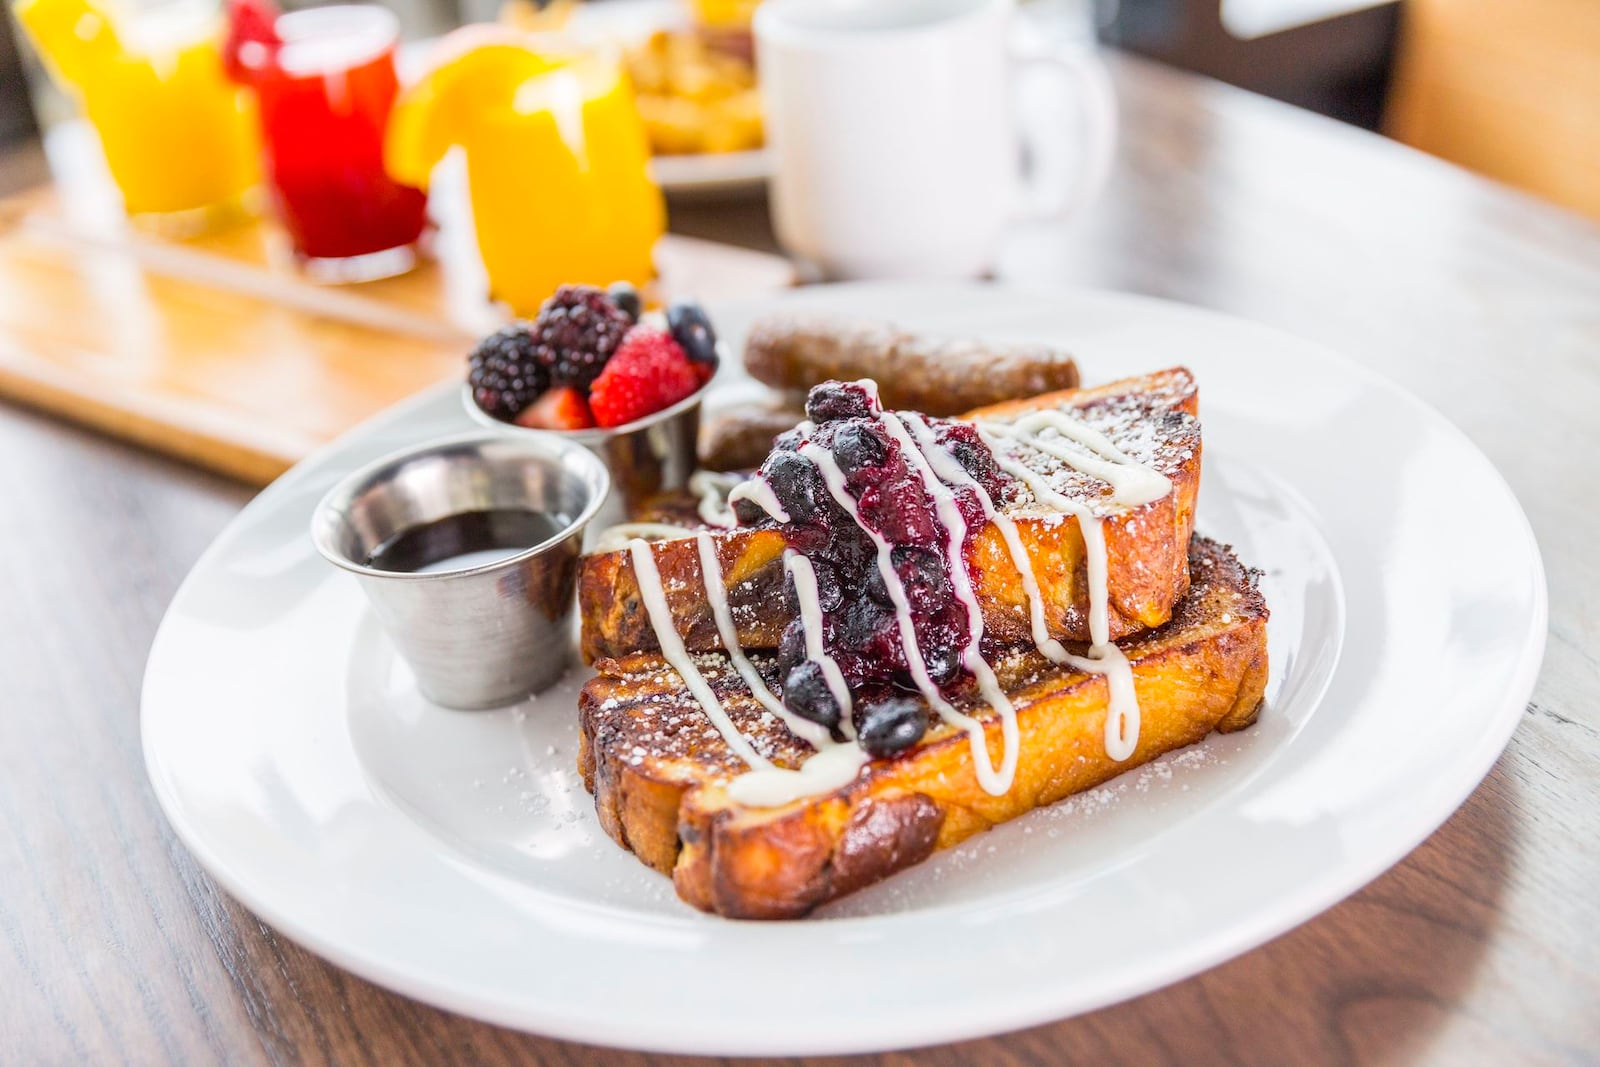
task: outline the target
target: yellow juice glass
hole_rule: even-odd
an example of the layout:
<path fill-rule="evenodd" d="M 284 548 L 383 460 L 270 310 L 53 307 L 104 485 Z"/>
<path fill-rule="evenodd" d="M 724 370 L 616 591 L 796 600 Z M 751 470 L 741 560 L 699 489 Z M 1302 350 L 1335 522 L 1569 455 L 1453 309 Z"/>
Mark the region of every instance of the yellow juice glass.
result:
<path fill-rule="evenodd" d="M 100 138 L 107 164 L 129 214 L 185 214 L 234 205 L 260 180 L 259 150 L 253 115 L 244 92 L 225 78 L 221 58 L 221 19 L 213 6 L 181 0 L 134 12 L 113 11 L 90 0 L 19 0 L 14 11 L 56 80 L 76 99 Z"/>
<path fill-rule="evenodd" d="M 500 27 L 468 27 L 442 39 L 427 74 L 401 93 L 391 117 L 385 149 L 387 170 L 400 183 L 426 188 L 433 168 L 453 146 L 465 153 L 468 188 L 477 240 L 493 296 L 521 315 L 530 315 L 563 283 L 605 285 L 622 279 L 641 286 L 653 277 L 652 249 L 665 227 L 664 201 L 648 174 L 649 144 L 628 83 L 615 58 L 599 53 L 564 53 L 539 47 L 533 37 Z"/>
<path fill-rule="evenodd" d="M 690 7 L 697 24 L 711 30 L 749 31 L 758 0 L 691 0 Z"/>

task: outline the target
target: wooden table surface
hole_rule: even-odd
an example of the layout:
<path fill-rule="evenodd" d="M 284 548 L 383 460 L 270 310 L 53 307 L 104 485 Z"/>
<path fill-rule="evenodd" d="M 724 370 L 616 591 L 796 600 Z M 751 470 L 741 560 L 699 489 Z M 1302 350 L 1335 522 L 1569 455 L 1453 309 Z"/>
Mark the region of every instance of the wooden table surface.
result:
<path fill-rule="evenodd" d="M 1092 219 L 1020 234 L 1005 254 L 1002 275 L 1037 283 L 1090 284 L 1170 297 L 1262 320 L 1330 345 L 1389 374 L 1457 422 L 1503 471 L 1531 517 L 1549 568 L 1552 631 L 1541 680 L 1512 742 L 1485 782 L 1446 825 L 1398 866 L 1339 906 L 1270 944 L 1181 984 L 1081 1018 L 987 1040 L 877 1058 L 879 1063 L 1593 1063 L 1600 1060 L 1600 573 L 1596 552 L 1600 390 L 1600 229 L 1380 139 L 1216 85 L 1123 59 L 1114 64 L 1125 124 L 1116 173 Z M 197 555 L 251 494 L 244 488 L 17 408 L 0 408 L 0 832 L 0 1063 L 689 1063 L 522 1036 L 422 1006 L 344 973 L 283 939 L 218 890 L 166 828 L 144 777 L 138 730 L 139 687 L 147 650 L 166 604 Z M 759 204 L 725 210 L 679 205 L 679 228 L 758 245 L 771 240 Z"/>

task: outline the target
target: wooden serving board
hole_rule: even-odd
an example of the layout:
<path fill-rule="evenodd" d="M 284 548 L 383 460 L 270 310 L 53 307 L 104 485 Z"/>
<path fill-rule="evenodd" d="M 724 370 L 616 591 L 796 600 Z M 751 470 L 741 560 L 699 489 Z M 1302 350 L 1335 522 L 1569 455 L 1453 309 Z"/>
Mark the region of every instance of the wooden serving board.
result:
<path fill-rule="evenodd" d="M 95 159 L 84 156 L 81 131 L 57 131 L 48 144 L 58 182 L 0 202 L 0 398 L 41 409 L 252 483 L 263 484 L 339 433 L 418 390 L 463 373 L 463 359 L 474 338 L 503 321 L 503 313 L 488 303 L 470 232 L 450 211 L 451 197 L 433 198 L 440 225 L 428 259 L 407 275 L 353 286 L 321 286 L 301 276 L 275 228 L 249 220 L 182 242 L 137 229 L 122 219 Z M 661 295 L 691 294 L 706 300 L 761 295 L 794 283 L 793 270 L 782 258 L 669 234 L 657 248 Z"/>

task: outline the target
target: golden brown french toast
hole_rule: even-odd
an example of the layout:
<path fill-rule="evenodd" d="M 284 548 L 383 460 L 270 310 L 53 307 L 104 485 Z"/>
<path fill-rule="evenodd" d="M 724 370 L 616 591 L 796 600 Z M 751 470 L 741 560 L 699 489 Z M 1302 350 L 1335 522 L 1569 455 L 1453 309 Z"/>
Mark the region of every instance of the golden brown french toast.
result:
<path fill-rule="evenodd" d="M 1106 755 L 1107 683 L 1103 677 L 1052 664 L 1032 650 L 997 657 L 994 670 L 1016 709 L 1021 753 L 1010 789 L 996 796 L 981 787 L 966 734 L 937 722 L 914 747 L 893 758 L 872 760 L 845 787 L 776 807 L 753 807 L 733 800 L 728 783 L 745 768 L 672 667 L 657 655 L 642 653 L 602 661 L 581 694 L 579 767 L 607 833 L 648 865 L 673 878 L 679 896 L 698 908 L 734 918 L 792 918 L 894 873 L 991 826 L 1089 788 L 1166 752 L 1195 743 L 1213 731 L 1232 732 L 1254 722 L 1267 678 L 1266 607 L 1251 573 L 1224 547 L 1196 536 L 1188 548 L 1189 589 L 1163 627 L 1119 642 L 1131 665 L 1142 718 L 1132 756 L 1119 762 Z M 724 656 L 710 652 L 694 658 L 735 724 L 761 754 L 781 766 L 797 766 L 813 751 L 760 706 Z M 1003 748 L 998 714 L 982 700 L 970 694 L 956 703 L 981 722 L 992 758 Z M 769 656 L 753 658 L 771 685 L 776 673 Z"/>
<path fill-rule="evenodd" d="M 1109 629 L 1112 639 L 1162 624 L 1187 587 L 1186 548 L 1191 534 L 1202 457 L 1197 391 L 1190 372 L 1175 368 L 1091 388 L 1068 390 L 977 409 L 963 418 L 1011 422 L 1035 411 L 1061 410 L 1102 434 L 1125 453 L 1169 478 L 1173 490 L 1162 498 L 1130 508 L 1109 502 L 1107 484 L 1025 444 L 1005 444 L 1013 457 L 1063 494 L 1100 514 L 1106 549 Z M 1029 487 L 1018 484 L 1018 496 L 1002 509 L 1013 521 L 1038 581 L 1048 634 L 1059 640 L 1088 641 L 1087 575 L 1083 534 L 1078 519 L 1034 500 Z M 793 614 L 782 610 L 784 535 L 774 528 L 737 528 L 712 534 L 739 643 L 746 648 L 774 648 Z M 580 649 L 586 662 L 660 648 L 643 606 L 629 552 L 615 551 L 587 555 L 579 569 Z M 992 521 L 976 531 L 964 548 L 988 638 L 999 644 L 1018 644 L 1030 639 L 1029 597 L 1000 528 Z M 693 539 L 660 540 L 650 546 L 676 629 L 691 651 L 722 649 L 716 623 L 705 596 L 698 547 Z"/>

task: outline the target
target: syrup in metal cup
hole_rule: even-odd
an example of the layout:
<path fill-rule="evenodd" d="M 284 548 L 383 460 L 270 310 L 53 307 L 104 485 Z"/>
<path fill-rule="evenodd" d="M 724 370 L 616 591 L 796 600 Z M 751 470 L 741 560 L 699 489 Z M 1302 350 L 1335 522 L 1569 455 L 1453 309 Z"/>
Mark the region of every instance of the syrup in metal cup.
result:
<path fill-rule="evenodd" d="M 565 672 L 571 657 L 576 575 L 584 530 L 605 505 L 611 483 L 604 464 L 589 450 L 548 433 L 519 437 L 481 432 L 434 442 L 392 454 L 346 477 L 324 497 L 313 515 L 311 535 L 321 555 L 356 576 L 386 632 L 413 669 L 424 696 L 443 706 L 470 709 L 502 706 L 550 686 Z"/>

